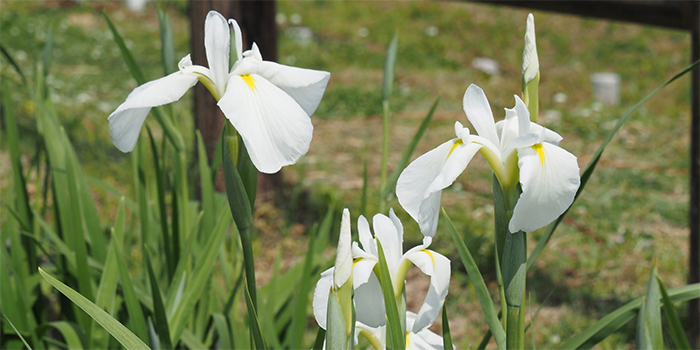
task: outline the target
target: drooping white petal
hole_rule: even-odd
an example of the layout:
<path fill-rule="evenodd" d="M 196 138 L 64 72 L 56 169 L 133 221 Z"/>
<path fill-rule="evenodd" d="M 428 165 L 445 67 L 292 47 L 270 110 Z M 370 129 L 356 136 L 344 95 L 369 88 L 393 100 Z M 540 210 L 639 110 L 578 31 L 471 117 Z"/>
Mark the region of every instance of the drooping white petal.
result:
<path fill-rule="evenodd" d="M 422 305 L 417 315 L 412 331 L 417 332 L 432 325 L 440 312 L 448 291 L 451 272 L 449 259 L 438 253 L 427 249 L 423 246 L 418 246 L 406 253 L 405 258 L 409 260 L 425 274 L 430 276 L 430 287 Z"/>
<path fill-rule="evenodd" d="M 398 229 L 388 217 L 382 214 L 376 214 L 373 218 L 373 226 L 376 239 L 381 243 L 385 256 L 388 267 L 393 279 L 398 270 L 400 261 L 403 254 L 403 231 L 399 232 Z"/>
<path fill-rule="evenodd" d="M 361 258 L 357 258 L 354 262 L 353 271 L 353 285 L 355 289 L 368 281 L 373 272 L 374 267 L 377 263 L 376 257 L 366 256 Z"/>
<path fill-rule="evenodd" d="M 345 208 L 342 215 L 341 225 L 338 245 L 336 254 L 334 278 L 334 283 L 336 288 L 340 288 L 348 279 L 351 275 L 353 270 L 353 262 L 351 244 L 351 239 L 350 216 L 349 210 Z"/>
<path fill-rule="evenodd" d="M 219 13 L 215 11 L 210 11 L 207 15 L 205 22 L 205 33 L 204 44 L 209 68 L 212 74 L 211 78 L 219 91 L 220 94 L 225 91 L 228 78 L 229 68 L 230 42 L 230 34 L 227 20 Z"/>
<path fill-rule="evenodd" d="M 482 146 L 474 143 L 465 143 L 460 139 L 456 138 L 442 144 L 436 148 L 419 157 L 407 166 L 401 174 L 397 182 L 396 193 L 399 202 L 406 211 L 418 222 L 423 235 L 433 236 L 436 231 L 439 214 L 439 206 L 441 194 L 441 190 L 451 185 L 464 170 L 469 162 Z"/>
<path fill-rule="evenodd" d="M 334 268 L 332 266 L 331 268 L 321 273 L 321 277 L 317 283 L 314 291 L 313 302 L 312 301 L 314 317 L 321 328 L 326 329 L 328 302 L 331 289 L 332 289 Z"/>
<path fill-rule="evenodd" d="M 515 207 L 509 226 L 511 232 L 523 231 L 528 232 L 538 229 L 550 223 L 565 211 L 572 203 L 576 192 L 580 184 L 579 168 L 574 155 L 557 146 L 545 142 L 529 147 L 519 148 L 518 153 L 520 173 L 520 181 L 523 191 Z"/>
<path fill-rule="evenodd" d="M 409 311 L 406 311 L 406 323 L 407 335 L 406 350 L 443 350 L 443 338 L 427 329 L 423 329 L 417 332 L 413 331 L 416 318 L 416 314 Z"/>
<path fill-rule="evenodd" d="M 228 82 L 226 92 L 218 104 L 226 116 L 241 135 L 252 161 L 258 170 L 264 173 L 275 173 L 283 166 L 296 163 L 308 151 L 313 131 L 313 126 L 308 115 L 289 95 L 262 77 L 256 74 L 242 76 L 232 75 Z"/>
<path fill-rule="evenodd" d="M 499 140 L 496 131 L 494 119 L 488 100 L 482 89 L 472 83 L 466 90 L 463 100 L 463 107 L 467 117 L 479 135 L 485 138 L 495 145 L 499 145 Z"/>
<path fill-rule="evenodd" d="M 325 90 L 330 77 L 330 72 L 300 68 L 283 65 L 274 62 L 264 61 L 258 67 L 258 73 L 280 88 L 293 98 L 306 112 L 309 116 L 314 113 L 320 102 Z"/>
<path fill-rule="evenodd" d="M 108 117 L 110 130 L 110 136 L 115 146 L 123 152 L 129 152 L 133 150 L 145 119 L 152 107 L 160 106 L 177 101 L 197 82 L 197 75 L 188 71 L 179 71 L 162 78 L 148 82 L 134 89 L 123 103 Z"/>
<path fill-rule="evenodd" d="M 383 296 L 380 284 L 375 274 L 371 274 L 367 282 L 355 289 L 354 299 L 356 311 L 356 320 L 371 327 L 378 327 L 384 325 L 386 322 L 386 314 Z"/>

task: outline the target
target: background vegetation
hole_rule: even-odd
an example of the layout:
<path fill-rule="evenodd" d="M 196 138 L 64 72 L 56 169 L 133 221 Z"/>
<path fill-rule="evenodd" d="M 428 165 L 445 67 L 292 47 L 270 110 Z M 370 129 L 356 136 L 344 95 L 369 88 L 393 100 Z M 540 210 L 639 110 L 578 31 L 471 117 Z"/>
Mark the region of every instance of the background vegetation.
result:
<path fill-rule="evenodd" d="M 328 206 L 349 207 L 354 218 L 359 212 L 364 163 L 367 167 L 371 190 L 367 215 L 376 212 L 381 134 L 381 78 L 386 46 L 395 33 L 400 34 L 393 104 L 390 168 L 396 161 L 436 97 L 442 98 L 433 121 L 415 154 L 421 154 L 452 136 L 455 119 L 467 124 L 460 101 L 469 83 L 483 87 L 499 120 L 502 108 L 514 105 L 512 95 L 519 92 L 522 42 L 527 11 L 464 3 L 430 2 L 279 2 L 280 63 L 331 71 L 331 81 L 313 121 L 316 129 L 310 152 L 296 166 L 285 168 L 286 199 L 256 207 L 256 252 L 259 286 L 270 280 L 277 255 L 282 270 L 303 259 L 312 222 L 322 221 Z M 685 284 L 687 271 L 689 132 L 690 119 L 689 78 L 683 78 L 656 95 L 627 123 L 605 153 L 589 187 L 551 241 L 529 279 L 533 314 L 542 307 L 534 324 L 536 346 L 550 348 L 632 298 L 643 295 L 654 257 L 660 274 L 669 288 Z M 162 75 L 159 27 L 154 3 L 142 13 L 128 12 L 120 2 L 3 1 L 0 5 L 0 39 L 31 81 L 36 81 L 35 64 L 42 61 L 46 39 L 51 36 L 50 68 L 46 83 L 65 131 L 86 174 L 134 197 L 132 166 L 128 156 L 118 151 L 109 140 L 106 118 L 136 85 L 99 10 L 107 10 L 149 81 Z M 536 12 L 537 39 L 542 77 L 540 88 L 540 122 L 564 135 L 562 146 L 578 156 L 583 167 L 622 112 L 688 63 L 690 37 L 684 32 Z M 443 204 L 458 228 L 466 234 L 475 257 L 487 270 L 492 263 L 491 173 L 486 163 L 478 159 L 444 195 Z M 453 282 L 448 299 L 453 336 L 463 348 L 478 343 L 486 328 L 478 303 L 445 232 L 433 244 L 453 261 Z M 40 198 L 41 165 L 34 163 L 39 135 L 35 116 L 38 105 L 20 86 L 21 78 L 5 60 L 0 68 L 19 127 L 22 161 L 30 176 L 27 186 L 30 198 Z M 617 72 L 622 81 L 620 106 L 609 106 L 593 101 L 589 74 L 602 71 Z M 172 19 L 176 58 L 189 52 L 185 2 L 162 3 Z M 0 140 L 0 184 L 3 206 L 13 205 L 14 197 L 7 138 Z M 102 223 L 115 223 L 120 198 L 96 185 L 91 190 Z M 174 106 L 174 121 L 182 128 L 189 149 L 194 152 L 191 105 L 188 96 Z M 633 323 L 601 344 L 602 348 L 630 347 L 634 339 Z M 500 75 L 490 76 L 471 67 L 476 57 L 491 57 L 500 63 Z M 417 227 L 395 202 L 391 203 L 406 226 L 407 246 L 420 240 Z M 133 276 L 144 272 L 138 245 L 134 245 L 128 263 Z M 126 225 L 126 237 L 138 234 L 139 222 L 131 218 Z M 427 288 L 427 281 L 410 274 L 409 288 Z M 163 136 L 154 119 L 148 118 L 157 144 Z M 13 219 L 3 208 L 0 218 L 4 224 Z M 200 169 L 192 162 L 191 173 Z M 145 168 L 149 176 L 156 170 Z"/>

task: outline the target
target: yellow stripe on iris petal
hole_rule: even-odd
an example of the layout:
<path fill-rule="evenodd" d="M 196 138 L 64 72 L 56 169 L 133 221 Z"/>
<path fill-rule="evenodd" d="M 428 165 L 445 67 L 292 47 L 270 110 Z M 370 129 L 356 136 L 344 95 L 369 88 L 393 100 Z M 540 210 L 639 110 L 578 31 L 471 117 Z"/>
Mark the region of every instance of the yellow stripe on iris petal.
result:
<path fill-rule="evenodd" d="M 431 251 L 427 250 L 428 249 L 424 249 L 421 251 L 425 253 L 431 258 L 433 267 L 435 267 L 435 261 Z"/>
<path fill-rule="evenodd" d="M 544 165 L 545 159 L 545 155 L 543 146 L 540 144 L 536 144 L 531 147 L 537 152 L 537 153 L 539 157 L 541 164 Z"/>
<path fill-rule="evenodd" d="M 246 75 L 241 75 L 241 77 L 246 83 L 252 91 L 256 91 L 255 82 L 252 76 L 248 74 L 244 74 Z"/>
<path fill-rule="evenodd" d="M 457 139 L 453 144 L 449 152 L 447 157 L 449 158 L 449 157 L 454 150 L 459 146 L 463 144 L 463 143 L 462 139 Z"/>

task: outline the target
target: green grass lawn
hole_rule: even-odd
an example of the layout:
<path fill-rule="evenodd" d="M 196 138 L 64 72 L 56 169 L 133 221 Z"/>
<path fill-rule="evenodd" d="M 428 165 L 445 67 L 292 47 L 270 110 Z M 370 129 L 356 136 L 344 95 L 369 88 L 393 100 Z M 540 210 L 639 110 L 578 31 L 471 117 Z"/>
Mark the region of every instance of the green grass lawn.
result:
<path fill-rule="evenodd" d="M 392 106 L 391 168 L 436 97 L 441 98 L 436 115 L 414 157 L 453 137 L 454 120 L 468 124 L 460 103 L 465 90 L 471 82 L 484 88 L 498 121 L 503 117 L 503 108 L 514 106 L 513 95 L 520 92 L 522 45 L 527 11 L 494 6 L 452 2 L 400 2 L 280 1 L 279 53 L 280 63 L 330 71 L 332 75 L 324 99 L 312 119 L 316 130 L 308 156 L 284 171 L 289 187 L 299 189 L 316 202 L 333 201 L 358 215 L 363 167 L 367 161 L 371 189 L 378 189 L 381 135 L 381 80 L 386 47 L 395 33 L 400 37 Z M 685 284 L 687 269 L 689 169 L 690 80 L 684 77 L 655 96 L 631 118 L 608 148 L 586 190 L 552 240 L 528 279 L 533 314 L 542 307 L 534 325 L 534 342 L 538 348 L 552 348 L 623 303 L 644 293 L 653 260 L 657 260 L 660 275 L 669 288 Z M 106 118 L 135 86 L 99 10 L 108 12 L 149 80 L 162 76 L 159 29 L 154 3 L 143 13 L 132 13 L 116 2 L 4 1 L 0 3 L 0 39 L 26 75 L 32 78 L 49 34 L 53 40 L 48 85 L 62 121 L 87 173 L 129 192 L 132 175 L 127 158 L 110 142 Z M 577 155 L 582 169 L 622 112 L 689 63 L 690 35 L 684 32 L 535 11 L 541 77 L 540 92 L 540 122 L 564 136 L 561 146 Z M 454 186 L 444 192 L 442 204 L 460 229 L 466 234 L 476 260 L 486 269 L 493 268 L 491 172 L 486 163 L 476 158 Z M 486 329 L 475 294 L 442 225 L 433 245 L 453 261 L 453 281 L 448 298 L 453 336 L 461 348 L 477 345 Z M 287 252 L 306 245 L 297 239 L 308 227 L 286 212 L 294 209 L 265 206 L 258 209 L 259 251 L 284 246 Z M 30 161 L 37 131 L 32 116 L 36 107 L 22 88 L 12 89 L 12 99 L 23 138 L 22 149 Z M 621 103 L 616 107 L 594 102 L 589 75 L 595 72 L 617 72 L 621 78 Z M 190 52 L 184 2 L 163 3 L 173 22 L 176 55 L 178 59 Z M 633 323 L 601 344 L 599 348 L 631 348 L 635 340 Z M 0 188 L 5 194 L 11 186 L 6 141 L 0 141 Z M 181 127 L 192 128 L 191 94 L 173 106 Z M 500 65 L 500 74 L 493 77 L 472 68 L 471 61 L 478 57 L 494 58 Z M 405 223 L 407 242 L 419 242 L 418 228 L 395 202 L 391 204 Z M 102 216 L 112 219 L 117 199 L 97 191 Z M 19 86 L 20 77 L 4 59 L 0 71 L 13 87 Z M 260 266 L 270 265 L 275 256 L 262 254 Z M 311 38 L 300 38 L 301 26 L 310 29 Z M 193 147 L 193 133 L 186 132 L 188 146 Z M 489 286 L 495 286 L 495 276 L 487 272 Z M 371 199 L 368 214 L 377 208 Z M 283 254 L 286 259 L 297 259 L 292 253 Z M 555 101 L 554 94 L 567 95 Z"/>

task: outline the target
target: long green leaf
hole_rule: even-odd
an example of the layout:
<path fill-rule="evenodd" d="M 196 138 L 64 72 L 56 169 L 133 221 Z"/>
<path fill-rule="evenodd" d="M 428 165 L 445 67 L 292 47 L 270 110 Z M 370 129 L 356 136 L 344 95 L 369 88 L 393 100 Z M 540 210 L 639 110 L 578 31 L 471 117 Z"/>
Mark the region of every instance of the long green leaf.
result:
<path fill-rule="evenodd" d="M 447 313 L 446 302 L 442 309 L 442 326 L 443 348 L 446 349 L 453 349 L 453 345 L 449 325 L 449 321 Z"/>
<path fill-rule="evenodd" d="M 211 315 L 214 322 L 220 343 L 220 347 L 223 349 L 234 349 L 231 336 L 230 327 L 228 321 L 224 315 L 218 312 Z"/>
<path fill-rule="evenodd" d="M 149 349 L 149 347 L 135 335 L 124 326 L 92 302 L 58 280 L 39 268 L 39 273 L 53 286 L 72 301 L 89 315 L 103 327 L 127 349 Z"/>
<path fill-rule="evenodd" d="M 118 238 L 112 246 L 117 261 L 117 265 L 124 298 L 129 316 L 130 323 L 129 321 L 130 328 L 137 334 L 139 338 L 145 342 L 148 341 L 147 326 L 145 318 L 139 301 L 133 285 L 131 276 L 129 274 L 125 259 L 122 252 L 123 252 L 122 245 Z"/>
<path fill-rule="evenodd" d="M 177 68 L 175 64 L 174 43 L 172 29 L 169 15 L 165 12 L 163 8 L 159 6 L 158 9 L 158 17 L 160 29 L 161 49 L 161 58 L 165 75 L 175 72 Z"/>
<path fill-rule="evenodd" d="M 0 51 L 3 55 L 9 62 L 10 64 L 20 76 L 24 85 L 27 85 L 27 79 L 23 72 L 12 56 L 7 50 L 4 45 L 3 46 L 1 42 L 0 45 Z"/>
<path fill-rule="evenodd" d="M 255 345 L 255 349 L 266 349 L 265 342 L 264 342 L 256 310 L 253 306 L 253 301 L 251 296 L 247 288 L 248 284 L 244 285 L 244 291 L 245 299 L 247 307 L 249 313 L 248 316 L 250 328 L 251 336 L 253 339 Z"/>
<path fill-rule="evenodd" d="M 663 283 L 657 273 L 657 280 L 662 297 L 664 312 L 670 328 L 672 338 L 677 349 L 691 349 L 690 344 L 686 336 L 683 328 L 674 306 Z"/>
<path fill-rule="evenodd" d="M 160 344 L 163 349 L 169 349 L 173 348 L 170 342 L 170 333 L 167 318 L 160 288 L 147 251 L 144 252 L 145 258 L 145 262 L 149 278 L 149 283 L 150 283 L 153 302 L 153 313 L 155 317 L 155 329 L 157 333 Z"/>
<path fill-rule="evenodd" d="M 469 278 L 476 291 L 480 303 L 487 323 L 491 332 L 494 336 L 499 349 L 505 349 L 506 334 L 495 310 L 493 302 L 482 276 L 474 259 L 444 209 L 443 208 L 442 213 L 453 241 L 457 249 L 463 264 L 467 272 Z"/>
<path fill-rule="evenodd" d="M 662 84 L 626 111 L 619 119 L 616 124 L 594 154 L 583 172 L 581 176 L 581 183 L 574 198 L 574 203 L 582 192 L 595 169 L 605 149 L 610 142 L 621 127 L 638 108 L 662 89 L 668 85 L 696 68 L 700 63 L 700 61 L 696 61 L 684 69 Z M 554 231 L 561 222 L 569 209 L 564 212 L 553 222 L 549 225 L 533 250 L 528 259 L 527 266 L 528 271 L 532 267 L 551 237 Z"/>
<path fill-rule="evenodd" d="M 419 142 L 421 140 L 431 121 L 441 98 L 437 98 L 433 104 L 411 140 L 404 150 L 401 158 L 388 178 L 387 182 L 382 190 L 382 198 L 386 198 L 389 194 L 395 190 L 396 184 L 401 173 L 409 163 L 409 161 Z"/>
<path fill-rule="evenodd" d="M 564 343 L 560 349 L 589 349 L 623 326 L 638 314 L 638 310 L 641 306 L 643 301 L 641 297 L 626 304 L 605 316 L 585 330 Z M 700 284 L 693 284 L 671 289 L 668 294 L 671 302 L 683 302 L 693 299 L 700 298 Z"/>
<path fill-rule="evenodd" d="M 20 338 L 21 340 L 27 348 L 27 349 L 32 350 L 32 348 L 27 342 L 25 339 L 12 322 L 8 317 L 7 314 L 3 314 L 3 315 L 5 319 L 10 325 L 15 332 Z"/>
<path fill-rule="evenodd" d="M 201 193 L 201 204 L 203 213 L 202 228 L 202 232 L 208 235 L 216 221 L 216 211 L 214 187 L 212 181 L 211 170 L 208 164 L 208 158 L 201 133 L 198 129 L 196 133 L 198 156 Z"/>
<path fill-rule="evenodd" d="M 48 325 L 57 329 L 61 334 L 67 346 L 67 348 L 72 350 L 85 349 L 80 335 L 74 324 L 64 321 L 50 322 Z"/>
<path fill-rule="evenodd" d="M 116 28 L 108 15 L 106 11 L 103 11 L 103 15 L 107 23 L 109 28 L 113 35 L 115 41 L 119 48 L 123 58 L 130 72 L 140 86 L 146 82 L 146 81 L 140 68 L 130 51 L 125 44 L 121 36 L 118 32 Z"/>
<path fill-rule="evenodd" d="M 382 289 L 383 294 L 387 321 L 386 338 L 387 349 L 391 350 L 400 349 L 406 349 L 405 334 L 401 327 L 402 323 L 400 318 L 398 306 L 394 294 L 394 289 L 384 252 L 380 241 L 377 239 L 377 244 L 379 268 L 380 274 L 379 279 Z"/>
<path fill-rule="evenodd" d="M 398 44 L 398 34 L 395 34 L 390 43 L 387 49 L 387 55 L 385 61 L 383 76 L 382 93 L 382 152 L 380 176 L 380 190 L 386 187 L 387 181 L 387 169 L 389 146 L 389 123 L 391 114 L 390 109 L 390 98 L 392 93 Z M 386 204 L 386 197 L 380 197 L 380 212 Z"/>
<path fill-rule="evenodd" d="M 657 268 L 654 266 L 650 275 L 647 294 L 644 302 L 639 312 L 636 343 L 636 349 L 663 349 L 663 338 L 661 322 L 661 294 L 657 280 Z"/>
<path fill-rule="evenodd" d="M 193 311 L 195 305 L 199 299 L 211 276 L 212 269 L 218 250 L 222 243 L 228 227 L 230 223 L 231 216 L 225 214 L 228 208 L 224 206 L 219 213 L 217 223 L 214 230 L 207 240 L 202 248 L 198 259 L 192 274 L 193 277 L 189 280 L 182 295 L 181 301 L 173 313 L 169 321 L 171 336 L 171 344 L 177 344 Z"/>

